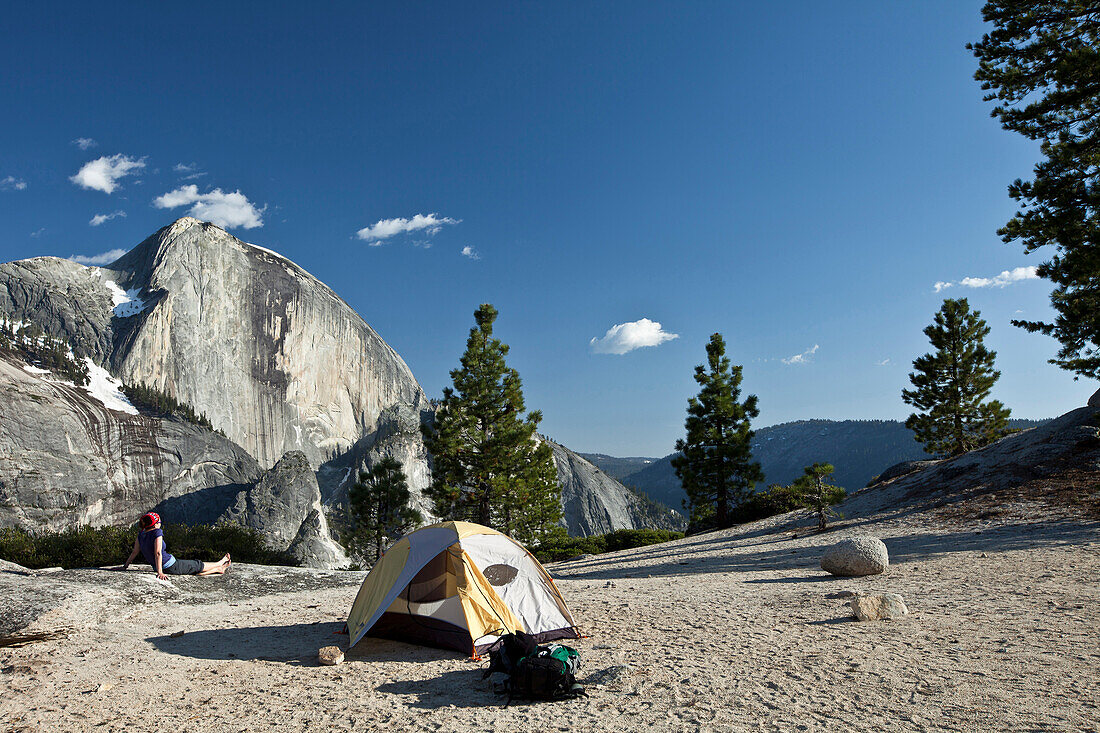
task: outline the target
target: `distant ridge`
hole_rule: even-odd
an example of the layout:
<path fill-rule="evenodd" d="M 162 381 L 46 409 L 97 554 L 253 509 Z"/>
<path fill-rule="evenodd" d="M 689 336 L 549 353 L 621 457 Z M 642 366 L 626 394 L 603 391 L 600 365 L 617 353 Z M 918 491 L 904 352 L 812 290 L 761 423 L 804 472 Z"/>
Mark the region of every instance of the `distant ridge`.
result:
<path fill-rule="evenodd" d="M 851 491 L 864 487 L 872 478 L 898 462 L 930 458 L 904 423 L 896 420 L 834 420 L 812 419 L 784 423 L 759 429 L 753 441 L 753 455 L 761 463 L 766 479 L 759 489 L 774 483 L 788 484 L 800 475 L 805 466 L 821 461 L 832 463 L 836 469 L 834 476 L 837 484 Z M 681 511 L 686 497 L 671 465 L 673 453 L 658 459 L 609 457 L 598 454 L 581 454 L 624 484 L 668 506 Z M 1050 420 L 1013 419 L 1009 421 L 1011 428 L 1021 430 L 1045 424 Z M 650 461 L 630 473 L 625 469 L 645 461 Z"/>

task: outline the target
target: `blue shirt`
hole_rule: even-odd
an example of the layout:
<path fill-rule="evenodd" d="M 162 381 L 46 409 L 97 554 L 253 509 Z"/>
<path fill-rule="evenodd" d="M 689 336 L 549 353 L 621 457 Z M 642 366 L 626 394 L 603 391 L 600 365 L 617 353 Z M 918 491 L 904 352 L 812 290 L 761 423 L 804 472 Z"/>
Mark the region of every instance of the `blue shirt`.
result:
<path fill-rule="evenodd" d="M 155 540 L 159 537 L 163 538 L 163 533 L 161 529 L 151 529 L 153 530 L 141 531 L 139 534 L 138 540 L 141 551 L 148 563 L 156 570 L 155 557 Z M 166 544 L 162 544 L 162 570 L 170 567 L 176 560 L 167 550 Z"/>

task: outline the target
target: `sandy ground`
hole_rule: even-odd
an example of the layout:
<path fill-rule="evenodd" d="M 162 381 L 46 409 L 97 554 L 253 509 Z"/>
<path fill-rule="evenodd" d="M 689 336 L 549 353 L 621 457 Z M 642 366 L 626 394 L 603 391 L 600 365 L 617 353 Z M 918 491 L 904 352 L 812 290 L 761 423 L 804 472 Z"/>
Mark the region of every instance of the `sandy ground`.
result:
<path fill-rule="evenodd" d="M 381 640 L 367 640 L 363 653 L 334 668 L 316 666 L 317 648 L 346 641 L 338 632 L 357 589 L 347 586 L 317 592 L 269 595 L 235 604 L 147 606 L 122 623 L 67 639 L 0 650 L 0 731 L 91 730 L 116 731 L 485 730 L 893 730 L 936 731 L 1100 730 L 1100 523 L 1073 518 L 1035 523 L 1012 517 L 958 527 L 927 513 L 899 511 L 851 521 L 821 535 L 789 517 L 658 546 L 549 566 L 588 638 L 577 641 L 589 698 L 553 703 L 504 705 L 481 677 L 485 665 L 452 653 Z M 887 543 L 893 565 L 885 575 L 856 579 L 831 578 L 817 567 L 823 547 L 856 532 L 876 534 Z M 861 622 L 852 619 L 846 601 L 828 597 L 842 590 L 901 593 L 913 613 L 899 621 Z"/>

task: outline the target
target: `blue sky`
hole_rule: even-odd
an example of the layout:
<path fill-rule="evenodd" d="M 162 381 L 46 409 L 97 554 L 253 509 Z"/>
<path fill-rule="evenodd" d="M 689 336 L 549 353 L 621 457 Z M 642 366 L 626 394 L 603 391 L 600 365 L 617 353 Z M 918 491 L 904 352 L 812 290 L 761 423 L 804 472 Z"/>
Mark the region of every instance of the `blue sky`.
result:
<path fill-rule="evenodd" d="M 964 297 L 988 319 L 1002 377 L 993 393 L 1020 417 L 1049 417 L 1083 404 L 1096 386 L 1047 365 L 1056 342 L 1012 327 L 1009 319 L 1047 317 L 1050 284 L 1025 276 L 1042 258 L 1001 242 L 994 232 L 1014 211 L 1006 185 L 1029 174 L 1038 149 L 989 118 L 965 43 L 981 35 L 980 2 L 641 3 L 445 3 L 232 5 L 219 3 L 12 5 L 0 34 L 0 262 L 40 255 L 89 257 L 133 246 L 160 227 L 190 212 L 223 221 L 241 239 L 280 251 L 332 286 L 403 356 L 430 395 L 439 396 L 459 358 L 478 303 L 491 302 L 501 311 L 496 327 L 524 381 L 529 409 L 543 410 L 543 432 L 577 450 L 658 457 L 673 449 L 709 334 L 723 332 L 733 361 L 744 365 L 744 389 L 760 397 L 759 426 L 807 418 L 904 418 L 909 411 L 900 398 L 913 359 L 929 349 L 922 332 L 945 297 Z M 592 343 L 618 324 L 634 340 Z"/>

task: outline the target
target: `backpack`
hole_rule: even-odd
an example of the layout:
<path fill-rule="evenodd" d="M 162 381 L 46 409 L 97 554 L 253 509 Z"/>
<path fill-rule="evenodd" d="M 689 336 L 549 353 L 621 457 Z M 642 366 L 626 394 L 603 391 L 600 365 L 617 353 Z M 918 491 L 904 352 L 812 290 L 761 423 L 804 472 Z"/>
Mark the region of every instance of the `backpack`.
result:
<path fill-rule="evenodd" d="M 521 632 L 503 636 L 497 649 L 490 652 L 490 665 L 485 674 L 486 678 L 495 672 L 503 672 L 507 677 L 502 688 L 509 694 L 509 703 L 514 698 L 550 700 L 572 699 L 586 694 L 583 687 L 576 683 L 575 676 L 579 668 L 579 653 L 574 649 L 564 645 L 538 646 L 531 635 Z"/>

